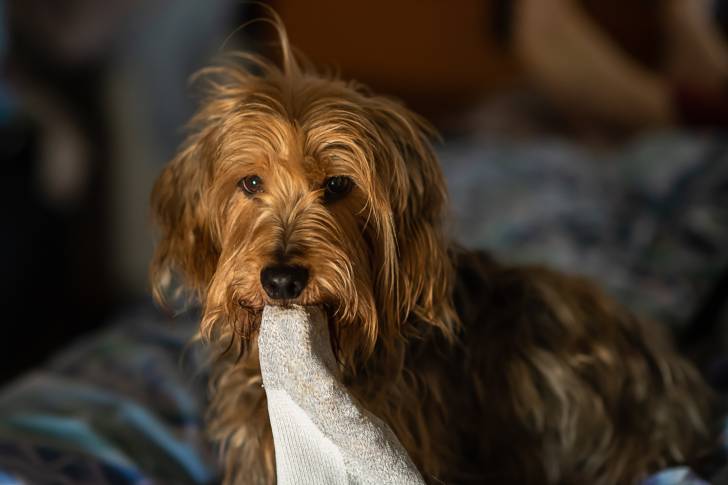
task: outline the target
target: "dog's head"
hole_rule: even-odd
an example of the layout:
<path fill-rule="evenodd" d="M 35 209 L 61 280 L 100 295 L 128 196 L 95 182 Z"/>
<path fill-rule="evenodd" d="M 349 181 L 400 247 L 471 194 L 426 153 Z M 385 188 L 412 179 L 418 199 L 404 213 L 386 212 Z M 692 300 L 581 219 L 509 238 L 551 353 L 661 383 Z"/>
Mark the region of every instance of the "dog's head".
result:
<path fill-rule="evenodd" d="M 378 343 L 386 347 L 407 331 L 401 325 L 414 318 L 449 331 L 453 319 L 450 301 L 451 270 L 441 226 L 446 194 L 443 177 L 428 138 L 431 131 L 423 121 L 395 101 L 370 94 L 360 86 L 301 67 L 284 43 L 282 68 L 252 56 L 242 56 L 242 61 L 204 71 L 210 93 L 191 123 L 191 133 L 180 152 L 163 171 L 152 192 L 153 211 L 162 233 L 152 265 L 153 286 L 159 298 L 172 271 L 178 272 L 185 286 L 193 290 L 203 305 L 202 335 L 211 338 L 251 337 L 265 304 L 323 305 L 328 309 L 344 360 L 368 355 Z"/>

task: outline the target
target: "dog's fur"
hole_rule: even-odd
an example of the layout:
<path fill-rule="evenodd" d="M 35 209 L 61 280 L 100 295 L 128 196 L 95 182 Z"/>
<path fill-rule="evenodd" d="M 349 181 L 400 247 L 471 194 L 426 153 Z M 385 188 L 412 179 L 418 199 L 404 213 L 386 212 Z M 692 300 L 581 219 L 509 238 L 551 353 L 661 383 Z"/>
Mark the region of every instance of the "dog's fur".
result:
<path fill-rule="evenodd" d="M 428 482 L 475 483 L 630 484 L 661 467 L 691 459 L 707 441 L 708 394 L 695 370 L 673 352 L 656 326 L 633 317 L 587 281 L 536 267 L 506 267 L 481 254 L 461 251 L 450 244 L 443 227 L 447 191 L 429 139 L 432 132 L 423 121 L 395 101 L 371 94 L 360 85 L 317 73 L 293 57 L 283 31 L 282 68 L 253 56 L 206 71 L 210 92 L 179 155 L 164 169 L 153 190 L 153 209 L 162 232 L 151 271 L 157 295 L 160 299 L 175 270 L 203 305 L 201 336 L 216 347 L 208 431 L 222 446 L 226 484 L 275 482 L 274 449 L 255 343 L 260 311 L 270 301 L 259 281 L 262 267 L 281 261 L 304 266 L 310 271 L 309 283 L 295 303 L 326 306 L 335 348 L 349 389 L 367 408 L 390 425 Z M 350 177 L 355 187 L 344 199 L 329 204 L 322 199 L 324 179 L 341 175 Z M 265 190 L 251 197 L 238 190 L 238 180 L 254 174 L 262 178 Z"/>

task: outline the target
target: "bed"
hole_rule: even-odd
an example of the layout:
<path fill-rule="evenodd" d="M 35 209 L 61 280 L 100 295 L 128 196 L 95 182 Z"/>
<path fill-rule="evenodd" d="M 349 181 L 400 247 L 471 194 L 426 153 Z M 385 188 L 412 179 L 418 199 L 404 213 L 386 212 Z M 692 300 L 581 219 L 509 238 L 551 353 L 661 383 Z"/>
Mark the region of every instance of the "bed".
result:
<path fill-rule="evenodd" d="M 668 132 L 641 137 L 616 149 L 596 150 L 552 135 L 512 140 L 483 136 L 461 137 L 439 148 L 452 199 L 451 230 L 465 246 L 487 248 L 508 261 L 544 263 L 595 278 L 634 311 L 666 322 L 677 336 L 708 336 L 715 352 L 703 355 L 708 376 L 718 387 L 725 377 L 721 328 L 728 325 L 722 302 L 726 300 L 722 280 L 728 266 L 728 144 L 720 135 Z M 214 447 L 205 439 L 203 423 L 207 384 L 201 349 L 188 343 L 196 328 L 195 309 L 173 318 L 166 317 L 150 303 L 139 303 L 108 324 L 102 332 L 88 336 L 0 390 L 0 484 L 208 484 L 220 481 Z M 647 484 L 689 485 L 707 483 L 683 466 L 651 476 Z M 728 436 L 715 449 L 728 449 Z M 695 334 L 696 321 L 704 327 Z"/>

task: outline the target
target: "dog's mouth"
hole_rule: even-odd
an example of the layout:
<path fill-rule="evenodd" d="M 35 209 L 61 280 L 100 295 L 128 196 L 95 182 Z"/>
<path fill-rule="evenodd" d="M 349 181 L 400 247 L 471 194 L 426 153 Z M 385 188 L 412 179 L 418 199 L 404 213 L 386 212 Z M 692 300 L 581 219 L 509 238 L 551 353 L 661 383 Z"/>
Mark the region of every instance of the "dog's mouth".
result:
<path fill-rule="evenodd" d="M 334 311 L 337 305 L 335 302 L 328 300 L 311 300 L 299 298 L 287 299 L 281 299 L 271 300 L 267 299 L 261 304 L 254 304 L 240 297 L 237 302 L 237 303 L 240 308 L 251 313 L 257 313 L 262 312 L 265 306 L 278 306 L 286 308 L 289 308 L 294 305 L 309 306 L 320 306 L 329 312 L 329 310 Z"/>
<path fill-rule="evenodd" d="M 285 299 L 266 301 L 262 304 L 253 304 L 242 298 L 237 301 L 238 305 L 243 311 L 252 316 L 259 316 L 262 312 L 265 306 L 279 306 L 285 308 L 289 308 L 295 305 L 308 306 L 318 306 L 322 307 L 325 313 L 330 317 L 334 316 L 337 312 L 338 304 L 332 301 L 325 300 L 319 301 L 310 301 L 299 298 L 291 299 Z"/>
<path fill-rule="evenodd" d="M 248 328 L 239 334 L 244 342 L 248 342 L 257 333 L 262 317 L 263 310 L 265 306 L 270 305 L 280 306 L 285 308 L 293 305 L 316 306 L 321 306 L 328 322 L 330 344 L 335 357 L 336 361 L 341 364 L 340 354 L 341 352 L 341 347 L 338 336 L 339 332 L 336 323 L 336 318 L 338 305 L 331 302 L 308 303 L 301 303 L 298 299 L 290 300 L 279 300 L 261 305 L 252 305 L 243 299 L 239 299 L 237 303 L 243 312 L 247 314 L 246 320 L 252 323 L 252 327 Z"/>
<path fill-rule="evenodd" d="M 262 311 L 264 306 L 250 304 L 250 303 L 243 299 L 239 299 L 237 303 L 240 308 L 250 313 L 258 313 Z"/>

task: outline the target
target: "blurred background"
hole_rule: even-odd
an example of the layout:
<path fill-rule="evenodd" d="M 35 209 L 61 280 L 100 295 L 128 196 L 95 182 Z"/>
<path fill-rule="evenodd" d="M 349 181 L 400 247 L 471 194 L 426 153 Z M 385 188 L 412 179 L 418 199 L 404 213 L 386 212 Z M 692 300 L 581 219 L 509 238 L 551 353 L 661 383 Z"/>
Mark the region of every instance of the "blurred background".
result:
<path fill-rule="evenodd" d="M 696 320 L 715 320 L 726 285 L 720 281 L 727 261 L 725 144 L 721 134 L 728 120 L 727 2 L 702 0 L 464 0 L 456 4 L 439 0 L 365 1 L 277 0 L 268 2 L 282 16 L 294 45 L 314 62 L 371 86 L 375 91 L 397 97 L 432 121 L 445 136 L 440 148 L 453 199 L 453 231 L 470 246 L 486 246 L 512 259 L 546 262 L 594 276 L 635 307 L 687 327 Z M 8 379 L 131 305 L 148 301 L 147 266 L 153 246 L 147 200 L 154 178 L 182 140 L 183 127 L 199 100 L 187 79 L 225 50 L 246 49 L 277 56 L 271 29 L 259 24 L 238 28 L 248 20 L 267 15 L 260 5 L 228 0 L 3 0 L 0 4 L 0 149 L 6 169 L 0 207 L 5 223 L 0 239 L 4 359 L 0 379 Z"/>
<path fill-rule="evenodd" d="M 447 230 L 466 246 L 489 249 L 506 261 L 543 263 L 594 278 L 637 313 L 662 320 L 716 388 L 727 390 L 728 305 L 728 1 L 719 0 L 305 0 L 273 0 L 264 3 L 281 14 L 293 45 L 315 63 L 400 100 L 429 119 L 444 136 L 437 146 L 453 202 Z M 242 27 L 249 20 L 269 15 L 262 4 L 223 0 L 0 0 L 0 155 L 5 168 L 0 199 L 0 322 L 0 383 L 14 383 L 0 400 L 0 483 L 4 469 L 57 476 L 61 469 L 33 448 L 32 461 L 44 457 L 44 465 L 24 467 L 8 460 L 7 445 L 17 452 L 32 435 L 35 445 L 59 430 L 60 416 L 85 428 L 67 428 L 92 440 L 64 441 L 64 452 L 80 453 L 74 463 L 84 471 L 91 453 L 108 470 L 134 477 L 176 477 L 170 483 L 208 483 L 217 474 L 199 424 L 204 391 L 191 389 L 179 357 L 195 326 L 195 318 L 171 324 L 153 308 L 146 279 L 154 238 L 147 207 L 152 182 L 183 140 L 184 126 L 200 100 L 188 78 L 228 50 L 241 49 L 278 57 L 273 30 L 260 22 Z M 100 455 L 96 427 L 114 452 Z M 44 427 L 26 417 L 29 409 L 44 417 Z M 149 450 L 158 437 L 163 456 Z"/>

